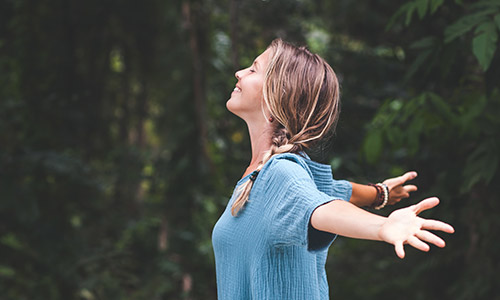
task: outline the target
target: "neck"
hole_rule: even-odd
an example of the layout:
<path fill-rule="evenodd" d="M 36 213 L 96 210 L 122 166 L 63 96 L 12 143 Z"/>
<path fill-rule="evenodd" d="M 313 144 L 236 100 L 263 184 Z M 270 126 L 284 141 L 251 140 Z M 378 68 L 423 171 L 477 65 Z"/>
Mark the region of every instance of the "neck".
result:
<path fill-rule="evenodd" d="M 252 157 L 250 163 L 243 176 L 243 177 L 252 172 L 256 169 L 262 160 L 264 155 L 266 151 L 270 149 L 271 145 L 271 140 L 273 131 L 272 124 L 268 122 L 260 122 L 256 124 L 251 124 L 247 123 L 251 143 Z"/>

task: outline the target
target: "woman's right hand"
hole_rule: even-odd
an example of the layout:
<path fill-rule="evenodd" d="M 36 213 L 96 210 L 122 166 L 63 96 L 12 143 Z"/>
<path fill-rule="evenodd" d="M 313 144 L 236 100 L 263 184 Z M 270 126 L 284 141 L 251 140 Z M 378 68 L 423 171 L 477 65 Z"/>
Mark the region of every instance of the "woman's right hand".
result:
<path fill-rule="evenodd" d="M 404 184 L 418 176 L 416 171 L 410 171 L 400 176 L 384 180 L 383 183 L 386 184 L 389 190 L 389 197 L 387 205 L 393 205 L 397 203 L 403 199 L 409 197 L 411 192 L 417 191 L 417 186 L 413 185 L 406 185 Z"/>
<path fill-rule="evenodd" d="M 404 208 L 396 210 L 391 213 L 379 230 L 379 235 L 380 239 L 394 245 L 396 254 L 401 258 L 405 257 L 404 244 L 407 244 L 422 251 L 429 251 L 430 247 L 427 243 L 430 243 L 442 248 L 445 244 L 444 240 L 427 230 L 436 230 L 450 233 L 454 233 L 454 228 L 450 225 L 441 221 L 435 220 L 430 220 L 418 217 L 418 214 L 425 210 L 433 208 L 439 204 L 439 199 L 435 197 L 428 198 L 414 205 Z"/>

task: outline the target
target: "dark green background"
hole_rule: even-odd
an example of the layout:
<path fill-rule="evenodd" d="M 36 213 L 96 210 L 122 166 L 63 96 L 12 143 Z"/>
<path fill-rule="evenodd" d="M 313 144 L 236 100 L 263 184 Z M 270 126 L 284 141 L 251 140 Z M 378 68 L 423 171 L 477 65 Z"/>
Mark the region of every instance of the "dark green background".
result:
<path fill-rule="evenodd" d="M 311 154 L 318 160 L 331 164 L 337 178 L 374 183 L 412 169 L 419 171 L 418 190 L 403 206 L 435 194 L 441 198 L 440 206 L 422 215 L 429 218 L 439 218 L 454 225 L 457 233 L 445 236 L 447 247 L 424 253 L 409 249 L 405 261 L 398 260 L 390 245 L 339 238 L 331 249 L 327 266 L 332 299 L 498 299 L 499 242 L 500 70 L 499 40 L 500 24 L 500 1 L 418 0 L 325 1 L 305 0 L 190 0 L 113 1 L 109 0 L 1 0 L 0 5 L 0 299 L 216 299 L 214 260 L 211 245 L 211 230 L 249 160 L 249 141 L 244 123 L 226 111 L 225 104 L 235 84 L 234 71 L 249 64 L 276 37 L 306 46 L 325 57 L 341 78 L 342 115 L 333 141 Z"/>

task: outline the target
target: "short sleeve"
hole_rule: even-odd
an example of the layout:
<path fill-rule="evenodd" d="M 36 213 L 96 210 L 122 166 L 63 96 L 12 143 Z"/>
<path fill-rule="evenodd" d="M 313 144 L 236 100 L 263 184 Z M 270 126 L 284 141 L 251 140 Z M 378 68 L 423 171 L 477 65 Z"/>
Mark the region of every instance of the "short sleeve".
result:
<path fill-rule="evenodd" d="M 343 200 L 348 201 L 350 200 L 352 193 L 352 185 L 349 181 L 343 180 L 337 180 L 333 179 L 332 186 L 332 191 L 331 193 L 334 198 Z"/>
<path fill-rule="evenodd" d="M 269 169 L 269 176 L 266 181 L 266 194 L 269 199 L 269 207 L 272 211 L 270 229 L 273 242 L 277 245 L 297 245 L 304 246 L 312 251 L 329 246 L 335 235 L 330 233 L 319 231 L 310 226 L 310 219 L 313 213 L 316 208 L 333 200 L 344 198 L 340 195 L 329 195 L 319 190 L 308 172 L 301 166 L 294 162 L 286 160 L 277 160 Z"/>

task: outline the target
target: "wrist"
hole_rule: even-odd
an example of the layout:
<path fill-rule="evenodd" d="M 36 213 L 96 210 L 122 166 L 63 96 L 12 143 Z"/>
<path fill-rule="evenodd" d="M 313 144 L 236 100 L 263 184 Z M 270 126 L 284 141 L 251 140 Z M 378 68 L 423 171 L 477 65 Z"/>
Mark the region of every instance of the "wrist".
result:
<path fill-rule="evenodd" d="M 374 188 L 375 188 L 376 192 L 375 198 L 370 206 L 372 208 L 379 209 L 383 208 L 387 204 L 389 195 L 389 190 L 387 186 L 383 183 L 379 183 L 375 184 L 372 183 L 368 184 L 368 185 Z"/>
<path fill-rule="evenodd" d="M 376 186 L 381 188 L 382 190 L 381 196 L 382 200 L 382 203 L 374 207 L 375 209 L 379 210 L 383 208 L 387 205 L 389 198 L 389 190 L 388 186 L 384 183 L 377 183 Z"/>
<path fill-rule="evenodd" d="M 389 194 L 390 192 L 388 187 L 385 183 L 381 183 L 373 184 L 371 183 L 367 185 L 374 187 L 377 191 L 375 199 L 371 206 L 371 207 L 376 209 L 379 210 L 383 208 L 387 205 L 389 198 Z"/>

